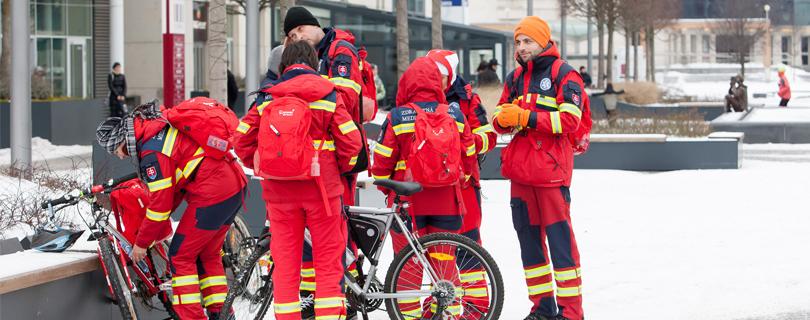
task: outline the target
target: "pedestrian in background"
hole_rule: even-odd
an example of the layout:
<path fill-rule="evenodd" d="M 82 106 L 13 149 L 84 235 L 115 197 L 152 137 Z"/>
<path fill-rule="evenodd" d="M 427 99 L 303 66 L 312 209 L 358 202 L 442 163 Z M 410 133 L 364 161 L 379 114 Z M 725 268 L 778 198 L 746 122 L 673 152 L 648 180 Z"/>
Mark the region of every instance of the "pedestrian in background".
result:
<path fill-rule="evenodd" d="M 586 88 L 590 88 L 592 85 L 592 80 L 591 75 L 587 72 L 585 67 L 581 66 L 579 69 L 579 72 L 582 78 L 584 85 Z"/>
<path fill-rule="evenodd" d="M 495 66 L 496 68 L 499 64 L 496 59 L 492 59 L 487 63 L 487 67 L 485 68 L 479 73 L 478 84 L 479 87 L 490 86 L 500 86 L 500 80 L 497 75 L 495 71 Z"/>
<path fill-rule="evenodd" d="M 110 117 L 123 117 L 125 113 L 124 107 L 127 87 L 125 76 L 122 72 L 122 67 L 120 63 L 116 62 L 112 66 L 112 71 L 108 76 L 107 82 L 110 92 L 109 99 Z"/>
<path fill-rule="evenodd" d="M 785 75 L 785 69 L 786 69 L 784 65 L 780 65 L 778 68 L 778 77 L 779 75 L 778 86 L 779 87 L 778 94 L 781 99 L 779 106 L 782 107 L 787 107 L 788 102 L 791 98 L 791 92 L 790 85 Z"/>

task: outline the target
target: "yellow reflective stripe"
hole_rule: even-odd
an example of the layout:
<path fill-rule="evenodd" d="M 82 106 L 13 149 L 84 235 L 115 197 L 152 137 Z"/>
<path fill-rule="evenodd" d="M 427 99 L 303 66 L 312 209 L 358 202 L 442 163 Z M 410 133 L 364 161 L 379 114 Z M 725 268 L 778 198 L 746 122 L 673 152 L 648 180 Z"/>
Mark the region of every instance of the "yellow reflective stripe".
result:
<path fill-rule="evenodd" d="M 172 303 L 176 305 L 185 304 L 190 304 L 199 303 L 201 302 L 201 298 L 199 293 L 193 293 L 191 294 L 173 295 L 172 299 Z"/>
<path fill-rule="evenodd" d="M 549 283 L 545 283 L 533 286 L 528 286 L 528 291 L 529 295 L 537 295 L 550 292 L 553 290 L 552 284 L 550 281 Z"/>
<path fill-rule="evenodd" d="M 246 134 L 247 132 L 251 127 L 250 125 L 244 122 L 240 121 L 238 126 L 237 127 L 237 131 L 243 134 Z"/>
<path fill-rule="evenodd" d="M 476 133 L 477 134 L 489 132 L 494 132 L 494 130 L 490 123 L 482 126 L 476 128 L 472 130 L 472 133 Z"/>
<path fill-rule="evenodd" d="M 404 310 L 400 309 L 400 313 L 406 318 L 404 319 L 419 319 L 421 316 L 421 308 L 418 307 L 414 309 Z"/>
<path fill-rule="evenodd" d="M 200 155 L 204 153 L 204 149 L 201 147 L 199 147 L 195 152 L 193 155 L 196 156 Z"/>
<path fill-rule="evenodd" d="M 183 170 L 183 175 L 185 178 L 189 178 L 190 176 L 199 164 L 202 161 L 203 157 L 198 157 L 200 158 L 193 159 L 188 162 L 185 166 Z"/>
<path fill-rule="evenodd" d="M 421 299 L 417 297 L 415 298 L 401 298 L 397 300 L 398 302 L 398 304 L 406 304 L 415 303 L 419 303 Z"/>
<path fill-rule="evenodd" d="M 465 127 L 465 124 L 461 122 L 456 121 L 456 122 L 458 129 L 459 132 L 463 132 Z"/>
<path fill-rule="evenodd" d="M 460 276 L 460 280 L 462 283 L 466 283 L 478 281 L 481 281 L 485 279 L 485 275 L 484 271 L 476 271 L 472 272 L 466 273 L 461 273 Z"/>
<path fill-rule="evenodd" d="M 496 118 L 498 114 L 502 111 L 503 107 L 501 106 L 497 106 L 494 112 L 493 113 L 493 119 L 495 116 Z"/>
<path fill-rule="evenodd" d="M 475 154 L 475 146 L 474 144 L 468 147 L 467 146 L 466 154 L 467 156 L 471 156 Z"/>
<path fill-rule="evenodd" d="M 445 310 L 445 311 L 449 311 L 452 315 L 460 315 L 461 310 L 460 305 L 449 305 Z M 431 304 L 430 308 L 431 312 L 435 313 L 437 311 L 437 307 L 435 304 Z"/>
<path fill-rule="evenodd" d="M 487 133 L 488 132 L 477 132 L 479 133 L 475 133 L 480 136 L 482 140 L 482 146 L 480 152 L 479 150 L 479 154 L 483 154 L 489 151 L 490 146 L 489 143 L 489 139 Z"/>
<path fill-rule="evenodd" d="M 174 145 L 178 132 L 178 130 L 173 127 L 170 127 L 167 131 L 162 150 L 161 152 L 166 155 L 171 156 L 173 151 Z"/>
<path fill-rule="evenodd" d="M 338 126 L 341 133 L 345 135 L 349 133 L 358 129 L 354 122 L 350 120 Z"/>
<path fill-rule="evenodd" d="M 150 192 L 154 192 L 162 190 L 168 188 L 172 186 L 172 179 L 170 176 L 169 178 L 165 178 L 160 180 L 148 183 L 147 184 L 148 188 Z"/>
<path fill-rule="evenodd" d="M 487 288 L 467 288 L 465 289 L 464 290 L 464 296 L 471 297 L 478 297 L 476 298 L 488 297 L 488 292 Z"/>
<path fill-rule="evenodd" d="M 340 297 L 334 297 L 330 298 L 316 298 L 315 301 L 315 308 L 317 309 L 342 307 L 344 304 L 344 299 L 346 298 Z"/>
<path fill-rule="evenodd" d="M 261 116 L 263 112 L 263 111 L 272 101 L 273 100 L 269 100 L 264 102 L 257 107 L 258 114 Z"/>
<path fill-rule="evenodd" d="M 374 152 L 383 156 L 387 157 L 391 157 L 392 155 L 393 149 L 384 145 L 380 143 L 377 143 L 375 147 Z"/>
<path fill-rule="evenodd" d="M 402 123 L 404 124 L 399 124 L 392 127 L 393 131 L 394 131 L 395 135 L 398 135 L 406 133 L 411 133 L 415 132 L 415 124 L 413 123 Z"/>
<path fill-rule="evenodd" d="M 570 297 L 577 296 L 581 294 L 581 288 L 580 286 L 577 286 L 573 287 L 558 287 L 557 290 L 557 296 L 560 297 Z"/>
<path fill-rule="evenodd" d="M 227 293 L 217 293 L 210 295 L 203 298 L 203 301 L 204 307 L 208 307 L 213 304 L 220 303 L 224 303 L 225 299 L 226 299 Z"/>
<path fill-rule="evenodd" d="M 227 280 L 225 276 L 212 276 L 202 279 L 200 282 L 200 289 L 205 289 L 212 286 L 223 286 L 227 285 Z"/>
<path fill-rule="evenodd" d="M 311 109 L 328 111 L 329 112 L 334 112 L 336 107 L 336 103 L 326 100 L 319 100 L 309 103 L 310 110 Z"/>
<path fill-rule="evenodd" d="M 562 127 L 560 117 L 560 112 L 556 111 L 554 112 L 550 112 L 550 118 L 552 133 L 554 134 L 558 134 L 562 133 Z"/>
<path fill-rule="evenodd" d="M 274 303 L 274 309 L 275 313 L 280 314 L 300 313 L 301 309 L 299 300 L 294 302 L 286 303 Z"/>
<path fill-rule="evenodd" d="M 315 272 L 314 268 L 308 268 L 306 269 L 301 269 L 301 274 L 300 272 L 301 277 L 313 277 L 315 276 Z"/>
<path fill-rule="evenodd" d="M 320 145 L 321 149 L 322 150 L 335 151 L 335 144 L 333 140 L 328 140 L 324 141 L 322 147 L 321 144 L 321 140 L 313 140 L 313 147 L 317 150 Z"/>
<path fill-rule="evenodd" d="M 183 176 L 183 171 L 178 168 L 177 170 L 176 168 L 175 178 L 175 182 L 179 181 Z"/>
<path fill-rule="evenodd" d="M 405 161 L 403 160 L 401 160 L 396 163 L 395 171 L 406 170 L 407 166 Z"/>
<path fill-rule="evenodd" d="M 316 287 L 316 283 L 315 282 L 305 281 L 301 281 L 301 283 L 299 289 L 302 291 L 315 291 Z"/>
<path fill-rule="evenodd" d="M 576 106 L 572 104 L 568 103 L 564 103 L 559 107 L 560 112 L 564 112 L 569 113 L 574 115 L 578 118 L 582 118 L 581 117 L 582 114 L 580 109 Z"/>
<path fill-rule="evenodd" d="M 167 220 L 170 216 L 171 211 L 161 212 L 154 211 L 150 209 L 147 209 L 146 213 L 146 217 L 151 220 L 156 221 L 163 221 Z"/>
<path fill-rule="evenodd" d="M 350 158 L 349 165 L 352 166 L 356 165 L 358 158 L 358 156 L 352 156 L 354 157 Z"/>
<path fill-rule="evenodd" d="M 526 279 L 530 279 L 539 277 L 547 275 L 551 273 L 551 268 L 549 264 L 530 269 L 525 269 L 524 271 L 525 277 Z"/>
<path fill-rule="evenodd" d="M 342 320 L 344 319 L 343 316 L 337 315 L 320 315 L 315 317 L 316 320 Z"/>
<path fill-rule="evenodd" d="M 576 268 L 578 269 L 574 269 L 562 271 L 554 271 L 554 276 L 555 280 L 560 281 L 565 281 L 575 279 L 580 277 L 581 275 L 581 268 Z"/>
<path fill-rule="evenodd" d="M 172 287 L 178 287 L 191 285 L 195 285 L 199 283 L 198 279 L 198 275 L 190 275 L 186 276 L 176 276 L 172 278 Z"/>
<path fill-rule="evenodd" d="M 557 101 L 555 97 L 546 96 L 538 94 L 531 94 L 531 93 L 526 96 L 526 101 L 529 102 L 536 96 L 537 98 L 536 104 L 545 106 L 550 107 L 556 109 L 558 108 Z M 522 95 L 517 98 L 517 100 L 523 100 L 523 96 Z"/>
<path fill-rule="evenodd" d="M 468 182 L 471 177 L 471 175 L 465 175 L 465 183 L 467 180 Z"/>
<path fill-rule="evenodd" d="M 351 270 L 349 270 L 350 275 L 355 277 L 359 276 L 359 272 L 355 269 Z"/>
<path fill-rule="evenodd" d="M 329 78 L 330 81 L 337 86 L 346 87 L 352 89 L 357 93 L 359 94 L 361 91 L 361 86 L 354 81 L 350 79 L 339 77 L 332 77 L 334 78 Z"/>
<path fill-rule="evenodd" d="M 435 253 L 429 253 L 429 256 L 434 259 L 442 261 L 449 261 L 454 259 L 454 256 L 449 254 L 443 253 L 433 252 Z"/>
<path fill-rule="evenodd" d="M 372 175 L 373 179 L 377 180 L 388 179 L 390 178 L 390 175 L 379 176 L 377 175 Z"/>

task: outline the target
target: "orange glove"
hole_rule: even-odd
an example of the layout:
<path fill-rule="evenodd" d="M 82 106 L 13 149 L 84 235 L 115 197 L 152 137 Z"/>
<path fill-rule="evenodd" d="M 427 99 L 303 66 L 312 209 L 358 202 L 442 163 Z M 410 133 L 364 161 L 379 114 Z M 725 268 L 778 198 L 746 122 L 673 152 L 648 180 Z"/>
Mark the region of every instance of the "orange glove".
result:
<path fill-rule="evenodd" d="M 501 110 L 496 117 L 499 125 L 504 128 L 509 127 L 528 127 L 529 118 L 531 114 L 531 110 L 524 109 L 514 105 L 503 105 Z"/>

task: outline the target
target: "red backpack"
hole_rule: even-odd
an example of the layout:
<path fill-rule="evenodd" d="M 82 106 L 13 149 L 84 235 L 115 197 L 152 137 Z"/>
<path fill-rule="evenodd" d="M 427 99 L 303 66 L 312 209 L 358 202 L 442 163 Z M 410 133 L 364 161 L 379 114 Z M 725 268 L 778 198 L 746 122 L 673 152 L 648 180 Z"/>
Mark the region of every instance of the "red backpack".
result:
<path fill-rule="evenodd" d="M 274 180 L 307 180 L 314 179 L 320 190 L 328 216 L 332 214 L 329 206 L 325 188 L 321 180 L 320 171 L 319 156 L 327 137 L 327 130 L 317 146 L 313 144 L 313 140 L 309 133 L 312 123 L 313 114 L 307 102 L 297 97 L 283 97 L 270 102 L 265 108 L 261 117 L 258 135 L 258 146 L 254 160 L 254 173 L 262 178 Z"/>
<path fill-rule="evenodd" d="M 427 112 L 414 104 L 409 104 L 417 113 L 414 124 L 415 132 L 407 160 L 407 169 L 411 178 L 426 187 L 440 187 L 458 185 L 462 181 L 464 175 L 461 162 L 463 150 L 456 120 L 448 112 L 449 108 L 448 104 L 439 104 L 433 113 Z"/>
<path fill-rule="evenodd" d="M 170 124 L 184 134 L 188 136 L 203 148 L 205 156 L 217 158 L 226 158 L 233 145 L 231 140 L 239 123 L 239 119 L 232 110 L 213 99 L 205 97 L 197 97 L 185 101 L 164 111 L 163 114 Z"/>
<path fill-rule="evenodd" d="M 145 217 L 147 208 L 149 204 L 149 195 L 146 187 L 139 179 L 135 178 L 124 182 L 118 185 L 110 194 L 110 204 L 116 220 L 116 229 L 123 234 L 131 243 L 135 242 L 140 225 Z M 160 239 L 168 237 L 172 232 L 171 222 L 167 220 L 160 223 L 161 227 Z"/>

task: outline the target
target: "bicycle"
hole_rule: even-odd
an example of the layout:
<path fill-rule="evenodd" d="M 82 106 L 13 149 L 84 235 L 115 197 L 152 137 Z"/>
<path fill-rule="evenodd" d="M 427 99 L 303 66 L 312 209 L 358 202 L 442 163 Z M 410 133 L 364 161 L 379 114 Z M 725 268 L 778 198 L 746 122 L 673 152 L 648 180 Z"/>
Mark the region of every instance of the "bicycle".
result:
<path fill-rule="evenodd" d="M 152 298 L 157 297 L 165 311 L 171 319 L 181 319 L 172 308 L 172 279 L 169 267 L 169 242 L 165 239 L 147 249 L 147 254 L 143 261 L 134 264 L 129 255 L 133 249 L 133 244 L 114 226 L 109 222 L 112 211 L 104 208 L 98 200 L 96 196 L 113 192 L 120 183 L 136 178 L 137 174 L 133 173 L 116 179 L 111 179 L 105 183 L 81 190 L 76 190 L 61 197 L 43 202 L 41 207 L 49 211 L 49 222 L 46 228 L 54 228 L 53 223 L 56 212 L 75 205 L 82 201 L 89 203 L 93 213 L 91 221 L 82 219 L 91 233 L 90 239 L 98 242 L 97 251 L 112 299 L 118 306 L 123 319 L 139 319 L 133 296 L 138 297 L 144 305 L 154 309 L 162 309 L 152 304 Z M 243 261 L 250 254 L 255 242 L 241 217 L 237 215 L 223 245 L 223 264 L 231 264 L 231 275 L 241 273 L 234 266 L 244 265 Z M 81 236 L 81 231 L 70 236 L 75 237 Z M 68 246 L 72 246 L 72 241 Z"/>
<path fill-rule="evenodd" d="M 395 193 L 393 208 L 376 208 L 349 206 L 344 208 L 349 219 L 350 231 L 355 238 L 360 251 L 368 258 L 370 265 L 367 275 L 363 273 L 363 255 L 358 258 L 357 269 L 359 273 L 356 278 L 347 271 L 343 275 L 347 288 L 347 302 L 367 320 L 369 312 L 376 310 L 384 303 L 390 319 L 476 319 L 491 320 L 498 319 L 502 311 L 504 295 L 503 280 L 498 267 L 491 255 L 482 247 L 467 237 L 449 233 L 434 233 L 421 237 L 409 228 L 412 222 L 406 210 L 409 204 L 400 198 L 421 191 L 421 185 L 414 183 L 389 180 L 376 180 L 373 184 L 389 189 Z M 273 298 L 272 274 L 274 267 L 269 247 L 272 236 L 266 232 L 260 238 L 236 281 L 230 288 L 222 310 L 233 310 L 236 320 L 263 319 L 268 311 Z M 388 269 L 385 282 L 381 284 L 376 279 L 381 250 L 388 234 L 394 226 L 407 231 L 402 233 L 409 244 L 396 254 Z M 476 270 L 474 279 L 460 280 L 459 270 Z M 354 253 L 348 247 L 345 254 L 347 263 L 355 261 Z M 305 241 L 311 244 L 309 234 L 305 231 Z M 224 320 L 229 316 L 226 311 L 220 319 Z"/>

